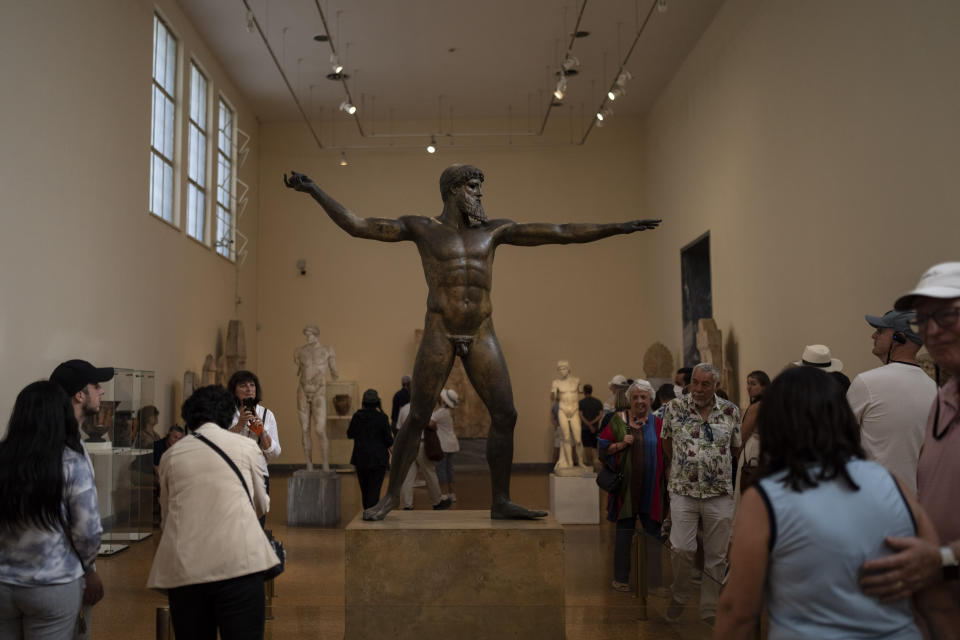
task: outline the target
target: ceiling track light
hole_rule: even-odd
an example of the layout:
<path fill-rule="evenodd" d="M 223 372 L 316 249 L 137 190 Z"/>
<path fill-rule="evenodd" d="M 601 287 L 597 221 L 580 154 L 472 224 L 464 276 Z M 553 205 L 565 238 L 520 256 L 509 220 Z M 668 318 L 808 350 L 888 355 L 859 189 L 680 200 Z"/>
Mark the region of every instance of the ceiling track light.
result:
<path fill-rule="evenodd" d="M 561 67 L 563 75 L 575 75 L 580 65 L 580 61 L 568 51 L 562 63 Z"/>
<path fill-rule="evenodd" d="M 660 13 L 665 13 L 668 8 L 668 4 L 667 0 L 657 0 L 657 11 Z"/>
<path fill-rule="evenodd" d="M 434 154 L 437 149 L 435 137 L 432 134 L 430 141 L 425 150 L 430 154 Z"/>
<path fill-rule="evenodd" d="M 349 99 L 345 99 L 339 106 L 339 110 L 343 111 L 350 115 L 354 115 L 357 110 L 356 106 L 351 103 Z"/>
<path fill-rule="evenodd" d="M 615 87 L 608 91 L 607 96 L 610 101 L 614 101 L 618 98 L 622 96 L 626 95 L 626 91 L 621 87 Z"/>
<path fill-rule="evenodd" d="M 632 74 L 628 70 L 624 69 L 618 76 L 615 82 L 616 86 L 622 89 L 628 81 L 632 79 Z"/>
<path fill-rule="evenodd" d="M 330 58 L 330 62 L 332 70 L 334 74 L 338 74 L 342 73 L 343 69 L 343 65 L 339 61 L 337 56 L 335 53 L 331 53 Z"/>
<path fill-rule="evenodd" d="M 339 157 L 338 164 L 339 166 L 344 167 L 349 165 L 349 163 L 347 159 L 345 151 L 341 151 L 341 153 Z"/>
<path fill-rule="evenodd" d="M 567 87 L 567 82 L 565 74 L 561 73 L 554 92 L 553 93 L 554 98 L 559 101 L 563 100 L 566 93 Z"/>
<path fill-rule="evenodd" d="M 596 113 L 596 118 L 599 123 L 603 122 L 613 115 L 613 110 L 609 107 L 605 107 Z"/>

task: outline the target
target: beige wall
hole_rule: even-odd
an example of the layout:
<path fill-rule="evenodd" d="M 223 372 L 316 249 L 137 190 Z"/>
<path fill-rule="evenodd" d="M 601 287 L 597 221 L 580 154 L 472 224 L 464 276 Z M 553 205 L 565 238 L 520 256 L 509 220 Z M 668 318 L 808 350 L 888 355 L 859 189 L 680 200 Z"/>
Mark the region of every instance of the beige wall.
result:
<path fill-rule="evenodd" d="M 148 212 L 150 93 L 153 2 L 141 1 L 66 2 L 5 3 L 0 28 L 0 84 L 3 90 L 0 130 L 0 191 L 3 195 L 0 285 L 4 300 L 0 312 L 0 404 L 2 431 L 16 394 L 27 382 L 46 377 L 61 360 L 79 356 L 97 364 L 155 370 L 162 428 L 169 426 L 185 368 L 199 368 L 234 312 L 234 265 Z M 257 212 L 257 123 L 245 102 L 173 2 L 157 3 L 181 40 L 184 59 L 194 54 L 203 64 L 212 83 L 237 108 L 239 126 L 253 136 L 252 153 L 238 175 L 253 186 L 242 227 L 256 240 Z M 255 346 L 256 244 L 243 272 L 241 317 L 248 325 L 248 339 Z"/>
<path fill-rule="evenodd" d="M 411 371 L 414 354 L 414 330 L 423 326 L 426 288 L 417 251 L 411 243 L 388 244 L 352 238 L 338 228 L 309 196 L 283 189 L 280 176 L 293 169 L 309 174 L 333 196 L 362 216 L 438 215 L 442 208 L 437 181 L 446 165 L 465 160 L 485 170 L 484 201 L 487 215 L 523 221 L 621 221 L 640 216 L 639 137 L 626 119 L 614 132 L 609 127 L 595 133 L 586 147 L 554 146 L 541 149 L 502 148 L 459 152 L 444 150 L 431 157 L 420 148 L 404 151 L 350 151 L 351 166 L 336 166 L 337 151 L 317 151 L 301 126 L 265 125 L 262 130 L 263 227 L 260 242 L 260 372 L 279 421 L 284 450 L 281 462 L 302 462 L 295 405 L 296 378 L 291 352 L 304 341 L 300 331 L 310 321 L 322 328 L 321 340 L 335 346 L 342 376 L 378 390 L 388 406 L 403 374 Z M 548 460 L 552 454 L 552 435 L 548 422 L 550 385 L 558 359 L 569 359 L 575 375 L 598 388 L 598 395 L 605 397 L 605 384 L 615 372 L 640 376 L 640 359 L 648 337 L 637 331 L 644 302 L 642 294 L 653 274 L 643 266 L 654 245 L 654 234 L 609 239 L 590 245 L 527 248 L 502 246 L 496 257 L 493 293 L 494 321 L 508 364 L 519 414 L 514 460 L 524 462 Z M 294 268 L 298 258 L 307 258 L 309 274 L 302 278 Z M 620 314 L 604 311 L 605 301 L 614 301 Z"/>
<path fill-rule="evenodd" d="M 845 362 L 849 377 L 880 364 L 870 354 L 872 330 L 863 321 L 864 313 L 881 314 L 934 262 L 957 259 L 960 146 L 960 86 L 955 69 L 960 55 L 960 4 L 946 0 L 910 3 L 863 1 L 729 1 L 644 123 L 644 207 L 666 219 L 650 260 L 661 268 L 652 292 L 660 304 L 647 310 L 643 320 L 652 334 L 666 334 L 670 347 L 679 348 L 681 315 L 679 250 L 708 229 L 711 234 L 714 311 L 722 330 L 738 342 L 742 376 L 754 367 L 777 373 L 787 361 L 799 360 L 804 344 L 825 343 Z"/>

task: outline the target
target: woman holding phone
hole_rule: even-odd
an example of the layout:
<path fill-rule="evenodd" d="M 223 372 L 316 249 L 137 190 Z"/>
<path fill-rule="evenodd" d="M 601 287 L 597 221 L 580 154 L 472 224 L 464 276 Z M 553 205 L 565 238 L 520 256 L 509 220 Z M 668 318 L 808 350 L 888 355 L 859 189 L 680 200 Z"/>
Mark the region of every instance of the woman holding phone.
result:
<path fill-rule="evenodd" d="M 239 370 L 232 375 L 228 383 L 228 391 L 234 396 L 237 408 L 230 431 L 246 436 L 256 441 L 262 453 L 261 468 L 268 495 L 269 493 L 269 475 L 267 459 L 279 457 L 281 451 L 275 415 L 261 404 L 262 388 L 258 378 L 253 372 L 246 370 Z M 266 518 L 261 518 L 262 525 Z"/>

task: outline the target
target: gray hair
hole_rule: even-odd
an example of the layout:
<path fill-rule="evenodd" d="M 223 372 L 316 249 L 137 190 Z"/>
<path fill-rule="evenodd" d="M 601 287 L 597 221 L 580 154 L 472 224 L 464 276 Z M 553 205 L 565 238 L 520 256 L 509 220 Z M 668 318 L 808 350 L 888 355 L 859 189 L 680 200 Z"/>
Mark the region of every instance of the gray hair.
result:
<path fill-rule="evenodd" d="M 648 393 L 648 398 L 651 402 L 656 398 L 655 392 L 651 384 L 646 380 L 636 378 L 627 390 L 626 394 L 628 398 L 631 396 L 634 391 L 640 391 Z"/>
<path fill-rule="evenodd" d="M 712 364 L 708 363 L 698 363 L 693 369 L 694 374 L 698 370 L 702 370 L 707 372 L 711 374 L 714 380 L 714 384 L 719 384 L 720 376 L 720 372 L 716 366 Z"/>

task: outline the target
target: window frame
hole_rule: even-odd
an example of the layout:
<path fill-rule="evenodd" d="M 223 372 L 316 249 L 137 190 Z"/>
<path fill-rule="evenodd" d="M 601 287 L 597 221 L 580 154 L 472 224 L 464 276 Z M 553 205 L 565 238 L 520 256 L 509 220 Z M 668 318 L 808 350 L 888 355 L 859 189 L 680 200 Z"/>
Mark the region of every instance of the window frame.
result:
<path fill-rule="evenodd" d="M 184 230 L 188 237 L 206 246 L 210 246 L 209 239 L 209 213 L 210 209 L 209 188 L 211 171 L 210 162 L 210 106 L 212 91 L 209 75 L 195 57 L 191 57 L 189 64 L 190 87 L 189 106 L 186 115 L 187 142 L 185 223 Z M 200 101 L 196 100 L 196 85 L 194 81 L 194 73 L 198 76 L 203 85 L 203 94 Z M 192 198 L 198 193 L 202 201 L 199 211 L 193 208 Z M 194 118 L 195 107 L 202 109 L 203 127 Z M 197 139 L 202 139 L 202 148 L 194 149 L 194 128 L 197 132 Z M 201 162 L 200 172 L 196 171 L 194 162 Z M 199 226 L 192 216 L 200 215 Z M 193 231 L 199 231 L 199 236 L 195 235 Z"/>
<path fill-rule="evenodd" d="M 212 232 L 213 236 L 213 247 L 217 255 L 231 262 L 236 262 L 237 208 L 236 190 L 237 178 L 237 110 L 222 92 L 217 94 L 217 142 L 215 146 L 216 162 L 211 164 L 216 166 L 216 194 L 213 200 Z M 229 217 L 226 221 L 228 237 L 225 242 L 220 233 L 220 226 L 223 219 L 221 211 L 226 212 Z M 230 132 L 223 133 L 221 115 L 224 110 L 230 115 Z M 221 163 L 222 157 L 228 164 L 227 186 L 222 188 Z M 228 154 L 221 148 L 221 140 L 225 136 Z M 230 200 L 225 206 L 221 201 L 221 192 Z"/>
<path fill-rule="evenodd" d="M 151 114 L 149 134 L 149 180 L 147 210 L 151 215 L 175 228 L 179 228 L 179 199 L 180 191 L 179 168 L 180 137 L 181 127 L 177 97 L 180 93 L 182 44 L 181 39 L 168 20 L 157 11 L 153 11 L 153 29 L 151 83 Z M 157 80 L 158 35 L 161 29 L 167 40 L 165 47 L 172 42 L 174 46 L 173 58 L 166 49 L 163 84 Z M 164 119 L 161 128 L 165 143 L 169 145 L 169 155 L 154 145 L 157 140 L 157 101 L 158 91 L 164 100 Z M 156 170 L 158 166 L 165 170 L 158 188 L 156 182 Z M 158 211 L 154 210 L 157 189 L 161 190 Z M 168 175 L 170 180 L 170 186 L 163 185 Z"/>

